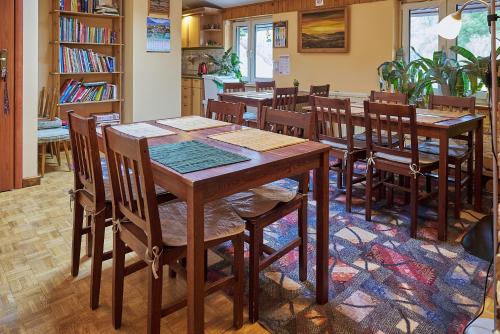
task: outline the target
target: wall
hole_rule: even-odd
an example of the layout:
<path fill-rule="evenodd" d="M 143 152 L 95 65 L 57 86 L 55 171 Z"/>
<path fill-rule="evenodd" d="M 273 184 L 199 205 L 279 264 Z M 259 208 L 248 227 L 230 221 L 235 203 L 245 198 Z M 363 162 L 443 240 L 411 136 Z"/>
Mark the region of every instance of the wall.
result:
<path fill-rule="evenodd" d="M 33 163 L 37 161 L 37 116 L 38 94 L 38 48 L 36 47 L 38 44 L 38 1 L 28 0 L 24 0 L 23 3 L 23 178 L 30 178 L 38 175 L 37 164 Z"/>
<path fill-rule="evenodd" d="M 148 0 L 135 0 L 133 1 L 125 1 L 125 56 L 124 94 L 125 98 L 124 121 L 140 121 L 179 116 L 181 111 L 181 28 L 182 6 L 181 1 L 170 1 L 171 41 L 172 49 L 170 53 L 146 53 L 146 19 L 148 15 Z"/>
<path fill-rule="evenodd" d="M 297 52 L 297 12 L 278 13 L 273 15 L 273 22 L 288 20 L 289 28 L 289 47 L 285 49 L 274 49 L 274 60 L 278 60 L 280 55 L 290 55 L 291 67 L 291 76 L 282 76 L 275 74 L 275 79 L 278 86 L 290 86 L 295 78 L 298 79 L 302 88 L 308 87 L 312 84 L 323 84 L 330 83 L 333 90 L 348 92 L 355 92 L 366 93 L 373 89 L 378 89 L 378 78 L 376 69 L 382 62 L 392 59 L 394 51 L 399 39 L 398 18 L 398 1 L 390 0 L 359 4 L 349 6 L 351 19 L 350 30 L 350 52 L 337 54 L 333 53 L 310 54 Z"/>

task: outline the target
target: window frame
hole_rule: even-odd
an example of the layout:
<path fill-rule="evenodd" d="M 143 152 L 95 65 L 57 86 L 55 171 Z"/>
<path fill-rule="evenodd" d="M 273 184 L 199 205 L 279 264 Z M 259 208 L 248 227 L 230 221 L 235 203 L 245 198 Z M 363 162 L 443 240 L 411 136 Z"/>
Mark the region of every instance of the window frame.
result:
<path fill-rule="evenodd" d="M 271 16 L 266 16 L 264 17 L 252 18 L 242 21 L 234 21 L 232 24 L 232 45 L 236 52 L 237 42 L 237 29 L 240 27 L 248 27 L 248 33 L 249 43 L 248 48 L 247 55 L 249 62 L 248 70 L 249 76 L 242 78 L 246 81 L 252 83 L 256 81 L 261 81 L 272 80 L 272 76 L 269 78 L 262 78 L 256 77 L 256 47 L 255 30 L 257 25 L 266 24 L 273 25 L 273 20 Z"/>

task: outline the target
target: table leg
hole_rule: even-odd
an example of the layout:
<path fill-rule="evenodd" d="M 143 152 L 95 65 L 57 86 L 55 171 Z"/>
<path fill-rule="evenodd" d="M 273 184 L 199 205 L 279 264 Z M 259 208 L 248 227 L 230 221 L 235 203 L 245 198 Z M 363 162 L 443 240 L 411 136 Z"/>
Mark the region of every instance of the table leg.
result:
<path fill-rule="evenodd" d="M 483 162 L 483 120 L 480 120 L 478 126 L 475 131 L 475 148 L 474 157 L 475 161 L 474 178 L 474 210 L 478 212 L 482 212 L 482 190 L 481 183 L 482 185 Z"/>
<path fill-rule="evenodd" d="M 188 208 L 187 221 L 187 298 L 188 320 L 188 333 L 193 334 L 204 333 L 204 293 L 205 287 L 204 270 L 205 266 L 204 245 L 204 230 L 203 226 L 204 218 L 204 206 L 198 191 L 191 189 L 191 193 L 188 197 L 187 204 Z"/>
<path fill-rule="evenodd" d="M 317 245 L 316 258 L 316 302 L 321 305 L 328 302 L 328 297 L 329 277 L 328 273 L 329 247 L 329 152 L 326 152 L 321 155 L 321 166 L 316 170 L 315 177 L 315 183 L 314 187 L 316 191 L 317 200 L 316 207 L 317 211 L 316 232 Z"/>
<path fill-rule="evenodd" d="M 441 241 L 447 241 L 447 225 L 448 203 L 448 158 L 449 140 L 447 132 L 443 130 L 440 134 L 439 138 L 440 146 L 439 152 L 440 156 L 439 165 L 439 170 L 438 177 L 439 175 L 438 186 L 439 197 L 438 204 L 438 239 Z"/>

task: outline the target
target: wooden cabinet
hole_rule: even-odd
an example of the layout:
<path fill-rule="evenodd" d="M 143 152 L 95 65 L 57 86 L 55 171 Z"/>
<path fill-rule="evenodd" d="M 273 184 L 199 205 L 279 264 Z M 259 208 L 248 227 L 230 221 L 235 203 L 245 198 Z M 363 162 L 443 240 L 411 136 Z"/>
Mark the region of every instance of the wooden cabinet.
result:
<path fill-rule="evenodd" d="M 182 116 L 189 116 L 193 115 L 200 116 L 204 116 L 204 112 L 202 104 L 204 94 L 203 89 L 203 80 L 199 79 L 183 78 L 182 81 Z"/>
<path fill-rule="evenodd" d="M 200 47 L 200 25 L 201 17 L 198 15 L 192 15 L 190 16 L 186 16 L 182 18 L 182 48 L 191 48 Z"/>
<path fill-rule="evenodd" d="M 222 47 L 224 40 L 222 13 L 220 9 L 205 7 L 195 9 L 186 11 L 183 12 L 182 27 L 182 47 L 185 48 L 213 47 Z"/>

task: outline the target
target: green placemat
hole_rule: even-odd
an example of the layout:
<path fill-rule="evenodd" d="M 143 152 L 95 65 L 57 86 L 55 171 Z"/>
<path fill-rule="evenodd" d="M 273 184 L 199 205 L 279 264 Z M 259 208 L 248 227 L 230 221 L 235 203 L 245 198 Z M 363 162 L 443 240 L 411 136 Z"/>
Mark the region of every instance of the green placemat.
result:
<path fill-rule="evenodd" d="M 203 143 L 198 141 L 187 141 L 170 144 L 165 144 L 148 148 L 149 149 L 151 159 L 180 173 L 184 174 L 203 170 L 232 164 L 251 160 L 250 159 Z"/>

